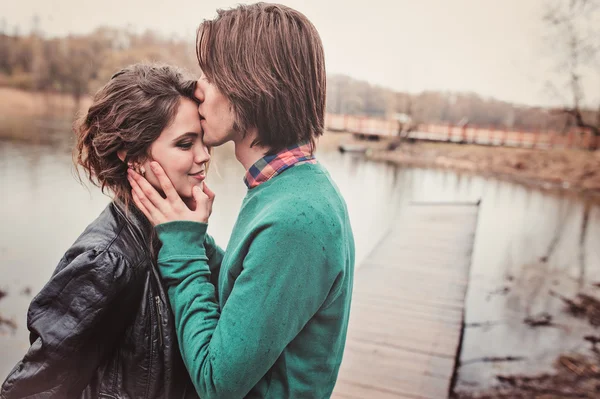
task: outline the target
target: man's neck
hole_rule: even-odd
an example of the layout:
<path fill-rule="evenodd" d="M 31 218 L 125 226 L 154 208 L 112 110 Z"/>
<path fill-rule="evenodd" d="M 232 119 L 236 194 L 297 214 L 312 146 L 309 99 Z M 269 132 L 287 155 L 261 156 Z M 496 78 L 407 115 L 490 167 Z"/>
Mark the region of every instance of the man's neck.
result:
<path fill-rule="evenodd" d="M 234 141 L 235 147 L 235 154 L 237 159 L 241 164 L 247 170 L 260 159 L 264 157 L 270 148 L 256 145 L 251 146 L 252 143 L 257 136 L 256 128 L 252 130 L 248 131 L 246 135 L 238 140 Z"/>

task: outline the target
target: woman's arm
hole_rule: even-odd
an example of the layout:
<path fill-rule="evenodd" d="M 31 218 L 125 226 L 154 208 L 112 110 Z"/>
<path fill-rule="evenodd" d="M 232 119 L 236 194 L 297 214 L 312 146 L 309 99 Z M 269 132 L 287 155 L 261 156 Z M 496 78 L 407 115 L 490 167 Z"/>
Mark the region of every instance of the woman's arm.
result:
<path fill-rule="evenodd" d="M 56 273 L 33 300 L 29 308 L 27 325 L 32 337 L 31 347 L 5 381 L 0 392 L 1 398 L 44 397 L 68 398 L 79 397 L 103 360 L 112 354 L 120 337 L 134 314 L 141 295 L 141 287 L 131 283 L 135 277 L 135 270 L 121 255 L 105 251 L 90 250 L 79 255 Z"/>

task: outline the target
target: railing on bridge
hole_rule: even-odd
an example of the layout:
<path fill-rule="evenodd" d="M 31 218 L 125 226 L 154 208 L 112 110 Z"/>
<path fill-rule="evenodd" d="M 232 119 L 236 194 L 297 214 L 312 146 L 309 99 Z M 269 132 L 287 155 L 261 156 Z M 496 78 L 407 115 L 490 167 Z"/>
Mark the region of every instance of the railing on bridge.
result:
<path fill-rule="evenodd" d="M 448 124 L 418 124 L 409 132 L 404 134 L 404 137 L 416 140 L 467 143 L 482 145 L 502 146 L 532 148 L 576 148 L 585 149 L 594 148 L 598 139 L 593 135 L 592 131 L 580 128 L 574 128 L 565 133 L 547 130 L 529 131 L 510 129 L 502 129 L 470 125 L 460 126 Z M 398 121 L 350 115 L 326 114 L 325 127 L 331 131 L 345 131 L 364 138 L 399 137 L 401 126 Z"/>

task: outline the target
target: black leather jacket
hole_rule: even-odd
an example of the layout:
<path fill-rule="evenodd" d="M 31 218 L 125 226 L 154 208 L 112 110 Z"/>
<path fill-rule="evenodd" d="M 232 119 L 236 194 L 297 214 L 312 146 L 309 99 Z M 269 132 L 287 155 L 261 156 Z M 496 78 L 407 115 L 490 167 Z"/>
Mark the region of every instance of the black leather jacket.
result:
<path fill-rule="evenodd" d="M 4 382 L 0 394 L 3 399 L 30 397 L 39 398 L 198 398 L 181 358 L 176 338 L 173 315 L 149 246 L 152 228 L 140 212 L 131 208 L 126 214 L 121 206 L 113 202 L 87 228 L 63 257 L 50 280 L 31 303 L 27 317 L 31 347 Z"/>

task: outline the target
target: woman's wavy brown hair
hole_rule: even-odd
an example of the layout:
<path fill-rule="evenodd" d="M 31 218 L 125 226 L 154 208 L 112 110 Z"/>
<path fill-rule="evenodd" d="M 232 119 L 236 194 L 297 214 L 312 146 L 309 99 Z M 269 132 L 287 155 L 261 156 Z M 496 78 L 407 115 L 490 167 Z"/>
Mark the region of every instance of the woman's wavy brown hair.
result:
<path fill-rule="evenodd" d="M 115 199 L 128 206 L 132 201 L 131 188 L 127 179 L 128 162 L 140 163 L 149 158 L 151 145 L 174 119 L 182 98 L 193 98 L 196 81 L 188 78 L 183 71 L 173 66 L 152 64 L 133 64 L 114 74 L 108 83 L 97 92 L 87 113 L 75 122 L 74 129 L 76 140 L 74 151 L 74 160 L 79 172 L 83 171 L 90 182 L 101 188 L 102 192 L 111 191 Z M 121 150 L 127 154 L 125 161 L 121 161 L 118 154 Z"/>
<path fill-rule="evenodd" d="M 258 3 L 250 5 L 241 5 L 234 9 L 218 10 L 218 16 L 213 20 L 206 20 L 197 28 L 196 51 L 199 65 L 207 79 L 231 102 L 236 119 L 236 129 L 246 132 L 248 128 L 255 127 L 258 131 L 258 138 L 252 143 L 270 147 L 270 153 L 275 153 L 284 148 L 305 141 L 310 142 L 314 148 L 316 138 L 323 133 L 326 92 L 326 78 L 323 47 L 318 32 L 311 22 L 300 12 L 279 4 Z"/>

